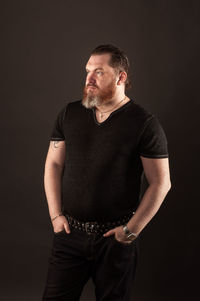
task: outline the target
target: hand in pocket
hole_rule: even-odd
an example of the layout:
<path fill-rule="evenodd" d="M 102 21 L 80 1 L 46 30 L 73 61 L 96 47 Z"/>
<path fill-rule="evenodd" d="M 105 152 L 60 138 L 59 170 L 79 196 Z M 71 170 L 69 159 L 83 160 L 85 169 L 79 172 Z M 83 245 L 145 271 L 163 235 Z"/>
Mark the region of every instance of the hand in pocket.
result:
<path fill-rule="evenodd" d="M 53 229 L 54 233 L 58 233 L 64 230 L 69 234 L 70 233 L 70 229 L 69 224 L 66 217 L 64 216 L 60 216 L 58 217 L 54 220 L 52 221 Z"/>

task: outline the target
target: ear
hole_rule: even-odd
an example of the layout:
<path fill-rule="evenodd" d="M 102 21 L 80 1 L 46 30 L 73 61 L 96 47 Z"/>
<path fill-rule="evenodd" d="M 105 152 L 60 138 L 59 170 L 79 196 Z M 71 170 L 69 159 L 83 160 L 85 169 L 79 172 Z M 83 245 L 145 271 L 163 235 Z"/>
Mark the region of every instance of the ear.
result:
<path fill-rule="evenodd" d="M 119 74 L 119 78 L 117 82 L 117 86 L 118 85 L 124 84 L 127 78 L 127 73 L 125 71 L 121 71 Z"/>

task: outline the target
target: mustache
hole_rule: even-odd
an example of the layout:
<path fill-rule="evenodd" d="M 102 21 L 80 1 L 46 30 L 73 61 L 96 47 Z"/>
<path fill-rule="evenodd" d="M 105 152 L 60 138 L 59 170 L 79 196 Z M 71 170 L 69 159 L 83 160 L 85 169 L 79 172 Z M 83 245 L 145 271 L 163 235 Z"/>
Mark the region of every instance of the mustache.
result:
<path fill-rule="evenodd" d="M 92 86 L 98 88 L 95 84 L 92 84 L 90 83 L 85 86 L 87 87 Z"/>

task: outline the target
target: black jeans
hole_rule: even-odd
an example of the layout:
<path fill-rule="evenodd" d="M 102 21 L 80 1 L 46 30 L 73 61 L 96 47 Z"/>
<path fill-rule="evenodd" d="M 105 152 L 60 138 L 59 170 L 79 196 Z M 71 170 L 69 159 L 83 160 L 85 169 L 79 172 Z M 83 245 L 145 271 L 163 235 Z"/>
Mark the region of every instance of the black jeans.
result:
<path fill-rule="evenodd" d="M 49 258 L 47 277 L 42 299 L 44 301 L 48 300 L 57 301 L 76 301 L 80 300 L 81 293 L 85 285 L 91 277 L 95 286 L 96 301 L 132 301 L 132 290 L 136 268 L 138 249 L 138 238 L 134 241 L 126 245 L 116 240 L 114 235 L 107 237 L 103 237 L 102 234 L 89 233 L 71 228 L 71 231 L 68 235 L 64 230 L 58 233 L 54 233 L 51 254 Z"/>

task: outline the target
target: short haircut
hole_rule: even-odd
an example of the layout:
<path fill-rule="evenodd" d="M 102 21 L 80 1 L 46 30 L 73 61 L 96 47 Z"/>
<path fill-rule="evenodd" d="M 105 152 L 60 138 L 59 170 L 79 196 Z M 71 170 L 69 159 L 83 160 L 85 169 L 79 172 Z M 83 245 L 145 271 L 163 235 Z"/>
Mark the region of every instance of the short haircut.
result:
<path fill-rule="evenodd" d="M 131 84 L 129 72 L 131 72 L 129 70 L 130 66 L 128 58 L 124 51 L 115 46 L 111 44 L 108 44 L 104 45 L 100 45 L 96 47 L 96 48 L 92 50 L 91 55 L 96 55 L 107 54 L 105 53 L 111 54 L 111 58 L 109 64 L 109 65 L 115 69 L 116 73 L 123 71 L 125 71 L 127 74 L 127 78 L 125 82 L 125 89 L 129 89 L 131 88 Z"/>

